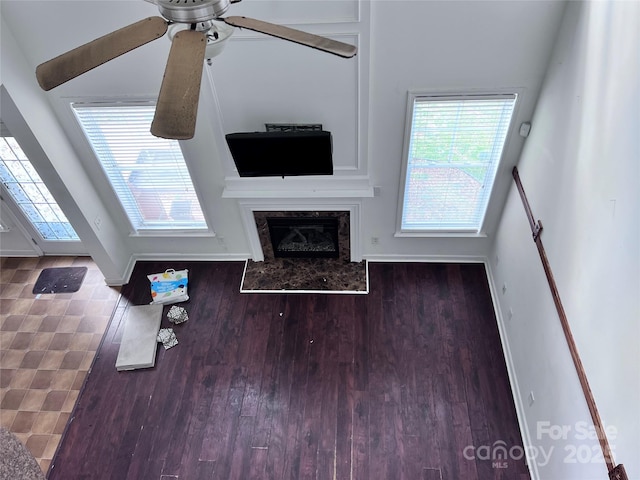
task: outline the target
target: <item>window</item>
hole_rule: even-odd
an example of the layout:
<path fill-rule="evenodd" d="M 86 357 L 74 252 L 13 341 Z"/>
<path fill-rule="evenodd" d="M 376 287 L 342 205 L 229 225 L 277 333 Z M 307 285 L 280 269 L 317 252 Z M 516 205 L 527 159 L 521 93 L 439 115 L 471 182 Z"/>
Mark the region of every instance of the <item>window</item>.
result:
<path fill-rule="evenodd" d="M 151 105 L 72 104 L 73 109 L 92 147 L 128 217 L 135 231 L 184 230 L 199 230 L 208 228 L 190 176 L 178 142 L 154 137 L 149 131 L 155 108 Z"/>
<path fill-rule="evenodd" d="M 439 231 L 456 232 L 479 232 L 481 228 L 493 184 L 504 146 L 516 100 L 516 94 L 504 95 L 428 96 L 411 95 L 409 101 L 411 126 L 405 156 L 406 165 L 400 227 L 400 233 Z"/>
<path fill-rule="evenodd" d="M 13 200 L 38 233 L 44 240 L 53 241 L 80 241 L 79 237 L 33 166 L 14 138 L 9 136 L 0 136 L 0 179 Z"/>

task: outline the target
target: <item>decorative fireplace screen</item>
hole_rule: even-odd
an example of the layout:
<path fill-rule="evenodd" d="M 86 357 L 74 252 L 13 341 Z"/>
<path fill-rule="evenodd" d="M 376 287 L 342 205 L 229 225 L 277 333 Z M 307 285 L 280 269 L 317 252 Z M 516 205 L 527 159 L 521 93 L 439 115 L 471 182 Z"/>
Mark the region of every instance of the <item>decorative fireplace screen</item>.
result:
<path fill-rule="evenodd" d="M 339 258 L 338 238 L 338 217 L 300 217 L 296 218 L 284 217 L 269 217 L 267 223 L 275 257 Z"/>

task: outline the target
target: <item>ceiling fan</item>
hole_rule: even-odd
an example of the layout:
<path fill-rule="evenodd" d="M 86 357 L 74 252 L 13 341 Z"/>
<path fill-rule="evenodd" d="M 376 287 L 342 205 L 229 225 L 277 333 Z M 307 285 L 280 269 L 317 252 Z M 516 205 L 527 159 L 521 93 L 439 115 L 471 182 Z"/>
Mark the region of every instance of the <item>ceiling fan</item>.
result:
<path fill-rule="evenodd" d="M 245 17 L 236 16 L 222 17 L 232 3 L 236 3 L 241 0 L 145 0 L 158 6 L 160 16 L 147 18 L 103 36 L 39 65 L 36 69 L 36 76 L 41 88 L 48 91 L 90 70 L 132 50 L 161 37 L 166 33 L 170 25 L 181 24 L 188 27 L 170 35 L 172 42 L 151 128 L 153 136 L 172 139 L 189 139 L 194 136 L 202 73 L 208 42 L 215 43 L 219 37 L 219 33 L 226 25 L 248 29 L 307 46 L 346 58 L 353 57 L 357 51 L 355 46 L 287 27 Z"/>

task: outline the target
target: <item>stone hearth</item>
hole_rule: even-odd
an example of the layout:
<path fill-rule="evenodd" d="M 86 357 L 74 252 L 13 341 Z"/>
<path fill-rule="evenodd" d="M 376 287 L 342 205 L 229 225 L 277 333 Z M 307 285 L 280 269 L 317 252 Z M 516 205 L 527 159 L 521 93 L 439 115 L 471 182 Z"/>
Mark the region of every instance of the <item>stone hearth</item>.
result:
<path fill-rule="evenodd" d="M 242 291 L 306 291 L 364 293 L 368 292 L 366 261 L 351 262 L 350 227 L 349 211 L 254 211 L 253 213 L 265 261 L 257 262 L 248 259 L 243 280 Z M 279 258 L 274 256 L 267 218 L 288 218 L 325 218 L 330 217 L 338 219 L 338 258 Z"/>

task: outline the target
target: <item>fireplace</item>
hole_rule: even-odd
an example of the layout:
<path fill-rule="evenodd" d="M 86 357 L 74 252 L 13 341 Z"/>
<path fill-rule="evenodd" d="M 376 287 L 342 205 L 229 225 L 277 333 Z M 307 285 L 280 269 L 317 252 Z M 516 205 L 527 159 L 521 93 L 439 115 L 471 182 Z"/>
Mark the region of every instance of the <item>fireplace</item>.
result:
<path fill-rule="evenodd" d="M 337 210 L 277 210 L 263 211 L 253 210 L 252 215 L 257 229 L 261 252 L 264 256 L 259 261 L 277 258 L 284 259 L 293 257 L 302 258 L 309 257 L 333 259 L 349 262 L 351 261 L 350 212 Z M 291 226 L 298 229 L 307 242 L 316 243 L 327 234 L 331 236 L 332 242 L 336 244 L 330 248 L 325 244 L 315 246 L 315 250 L 327 250 L 323 253 L 319 254 L 302 253 L 293 255 L 289 253 L 276 253 L 275 249 L 282 239 L 275 239 L 275 244 L 272 234 L 288 236 L 292 233 Z M 299 250 L 312 248 L 310 246 L 294 245 L 284 246 L 285 252 L 295 247 Z M 303 239 L 294 232 L 291 239 L 295 243 L 304 244 Z M 306 228 L 304 234 L 300 227 L 312 226 L 313 234 Z M 282 228 L 283 224 L 287 229 Z M 271 225 L 275 225 L 274 229 Z"/>
<path fill-rule="evenodd" d="M 337 217 L 304 217 L 300 218 L 290 217 L 266 217 L 271 243 L 275 257 L 318 258 L 339 258 L 339 243 L 338 238 L 339 222 Z"/>

